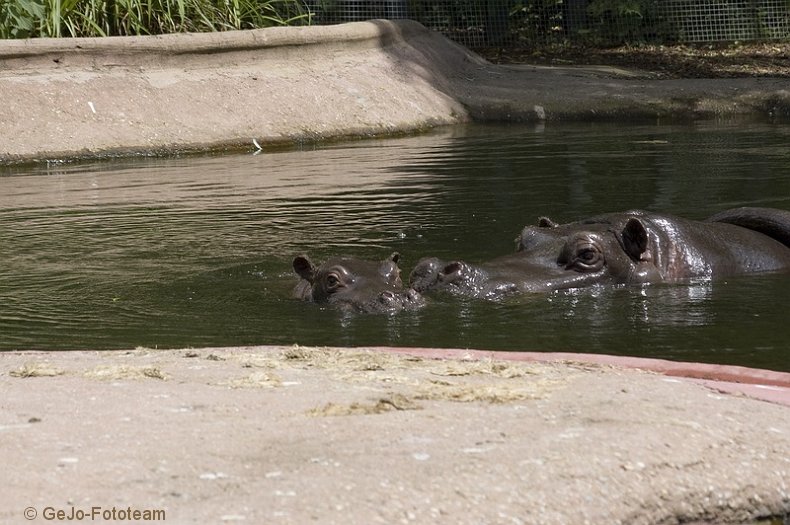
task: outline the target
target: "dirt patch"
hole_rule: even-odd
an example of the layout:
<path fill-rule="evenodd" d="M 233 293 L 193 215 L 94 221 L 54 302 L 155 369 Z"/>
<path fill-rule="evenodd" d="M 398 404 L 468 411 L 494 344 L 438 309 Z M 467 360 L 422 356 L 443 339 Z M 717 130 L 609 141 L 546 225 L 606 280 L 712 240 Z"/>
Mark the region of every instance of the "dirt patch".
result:
<path fill-rule="evenodd" d="M 423 407 L 407 396 L 400 394 L 394 394 L 391 396 L 381 398 L 372 403 L 367 403 L 355 402 L 347 405 L 331 403 L 328 403 L 318 408 L 312 409 L 308 411 L 308 415 L 319 416 L 365 415 L 374 414 L 380 414 L 394 410 L 418 410 Z"/>
<path fill-rule="evenodd" d="M 158 367 L 152 366 L 137 367 L 126 365 L 100 365 L 84 372 L 85 377 L 93 379 L 97 379 L 110 381 L 119 379 L 148 378 L 163 380 L 168 378 Z"/>
<path fill-rule="evenodd" d="M 514 48 L 504 49 L 491 48 L 479 50 L 480 54 L 490 61 L 500 64 L 535 64 L 561 66 L 576 65 L 603 65 L 633 69 L 649 73 L 653 78 L 756 78 L 761 77 L 790 78 L 790 43 L 756 43 L 752 44 L 724 45 L 626 46 L 611 48 L 566 48 L 531 50 Z"/>
<path fill-rule="evenodd" d="M 10 371 L 9 375 L 13 377 L 23 378 L 38 377 L 52 377 L 64 374 L 65 371 L 47 362 L 31 362 L 29 363 L 25 363 L 18 368 Z"/>

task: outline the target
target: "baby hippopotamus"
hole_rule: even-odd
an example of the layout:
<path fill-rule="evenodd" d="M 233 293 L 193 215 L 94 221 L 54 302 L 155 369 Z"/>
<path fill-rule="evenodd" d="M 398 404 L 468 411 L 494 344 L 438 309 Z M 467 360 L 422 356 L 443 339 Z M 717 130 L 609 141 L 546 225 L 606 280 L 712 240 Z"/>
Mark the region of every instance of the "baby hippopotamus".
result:
<path fill-rule="evenodd" d="M 403 286 L 398 265 L 400 255 L 396 252 L 382 261 L 373 261 L 350 257 L 333 257 L 317 267 L 306 255 L 297 256 L 293 262 L 293 268 L 302 279 L 294 288 L 294 296 L 300 299 L 329 304 L 353 311 L 371 313 L 393 313 L 403 310 L 412 310 L 422 307 L 425 303 L 423 298 L 417 291 Z"/>
<path fill-rule="evenodd" d="M 709 279 L 752 273 L 790 271 L 790 211 L 766 208 L 740 208 L 721 212 L 704 221 L 695 221 L 667 215 L 634 210 L 603 215 L 567 224 L 559 224 L 542 217 L 537 226 L 526 226 L 517 240 L 517 252 L 478 264 L 461 261 L 444 261 L 433 257 L 420 260 L 410 276 L 410 285 L 419 292 L 441 290 L 464 296 L 492 299 L 518 292 L 540 292 L 605 284 L 613 285 L 681 282 L 693 279 Z"/>

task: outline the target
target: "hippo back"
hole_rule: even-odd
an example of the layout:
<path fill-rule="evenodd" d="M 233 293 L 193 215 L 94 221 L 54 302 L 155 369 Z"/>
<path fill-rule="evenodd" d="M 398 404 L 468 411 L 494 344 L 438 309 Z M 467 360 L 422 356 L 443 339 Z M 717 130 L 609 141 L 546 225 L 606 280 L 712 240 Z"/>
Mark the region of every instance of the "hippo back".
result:
<path fill-rule="evenodd" d="M 731 224 L 759 232 L 768 236 L 780 242 L 790 249 L 790 211 L 771 208 L 751 207 L 741 207 L 722 211 L 706 219 L 707 222 L 719 222 Z"/>

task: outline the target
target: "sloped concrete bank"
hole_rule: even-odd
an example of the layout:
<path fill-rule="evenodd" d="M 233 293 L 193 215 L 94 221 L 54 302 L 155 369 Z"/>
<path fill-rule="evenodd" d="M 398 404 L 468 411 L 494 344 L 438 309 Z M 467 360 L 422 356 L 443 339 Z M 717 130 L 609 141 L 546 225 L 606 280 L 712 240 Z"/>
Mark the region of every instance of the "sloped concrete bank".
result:
<path fill-rule="evenodd" d="M 790 514 L 790 412 L 786 406 L 718 392 L 683 379 L 591 361 L 589 356 L 543 356 L 542 362 L 519 361 L 516 354 L 418 349 L 339 349 L 294 346 L 86 352 L 10 352 L 0 354 L 2 460 L 8 482 L 0 498 L 0 523 L 49 522 L 53 513 L 78 514 L 162 511 L 167 523 L 451 523 L 596 524 L 743 523 Z M 753 374 L 741 368 L 735 375 L 790 383 L 789 374 Z"/>
<path fill-rule="evenodd" d="M 709 79 L 655 80 L 635 72 L 605 68 L 573 68 L 494 65 L 413 21 L 374 21 L 331 26 L 279 28 L 237 32 L 91 39 L 0 41 L 0 161 L 243 147 L 254 148 L 253 140 L 260 144 L 412 131 L 465 121 L 655 120 L 681 120 L 746 116 L 781 119 L 790 117 L 790 92 L 782 79 Z"/>

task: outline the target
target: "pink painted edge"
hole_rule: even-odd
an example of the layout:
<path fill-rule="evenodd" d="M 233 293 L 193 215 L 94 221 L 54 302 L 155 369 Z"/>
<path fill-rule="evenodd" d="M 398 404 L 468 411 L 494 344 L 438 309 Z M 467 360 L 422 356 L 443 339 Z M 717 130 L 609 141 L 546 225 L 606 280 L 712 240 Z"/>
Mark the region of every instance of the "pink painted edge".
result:
<path fill-rule="evenodd" d="M 606 354 L 518 352 L 408 347 L 364 347 L 364 349 L 432 358 L 471 359 L 490 359 L 533 362 L 569 362 L 586 363 L 644 370 L 689 380 L 723 393 L 743 395 L 753 398 L 780 404 L 790 406 L 790 373 L 730 365 L 722 365 L 688 362 L 677 362 L 660 359 L 610 355 Z"/>

